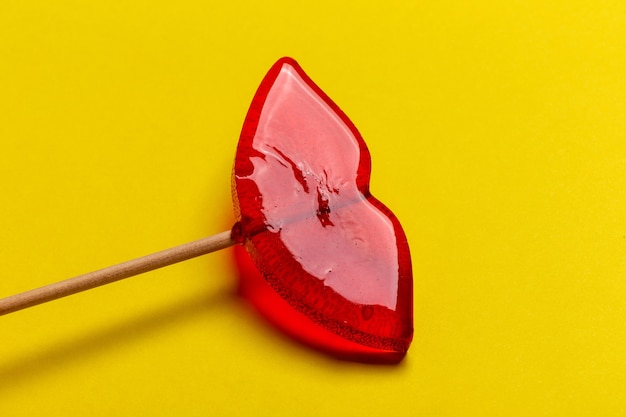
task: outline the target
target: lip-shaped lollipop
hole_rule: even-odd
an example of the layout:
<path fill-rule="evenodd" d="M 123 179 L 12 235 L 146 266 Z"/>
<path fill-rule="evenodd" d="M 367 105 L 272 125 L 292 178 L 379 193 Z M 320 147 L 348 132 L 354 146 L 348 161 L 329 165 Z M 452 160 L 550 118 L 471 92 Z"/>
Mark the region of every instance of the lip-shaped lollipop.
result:
<path fill-rule="evenodd" d="M 36 289 L 0 299 L 0 315 L 6 314 L 228 247 L 235 243 L 243 243 L 249 254 L 238 248 L 237 255 L 242 278 L 240 289 L 267 317 L 291 334 L 322 350 L 351 359 L 387 362 L 395 362 L 403 357 L 412 339 L 412 278 L 411 261 L 406 237 L 396 217 L 369 193 L 370 156 L 364 141 L 348 118 L 306 75 L 294 60 L 284 57 L 272 67 L 258 89 L 245 120 L 237 150 L 233 173 L 232 191 L 237 222 L 232 230 Z"/>
<path fill-rule="evenodd" d="M 407 239 L 397 219 L 392 212 L 369 193 L 371 162 L 367 147 L 354 125 L 338 107 L 304 72 L 294 60 L 283 57 L 272 67 L 260 85 L 247 114 L 237 149 L 233 173 L 232 192 L 237 220 L 236 231 L 259 271 L 275 291 L 294 309 L 317 325 L 345 339 L 343 353 L 353 350 L 361 355 L 401 357 L 409 347 L 413 333 L 412 308 L 412 268 Z M 268 303 L 253 294 L 251 298 L 259 308 L 281 325 L 294 331 L 293 317 L 280 302 Z M 254 270 L 244 266 L 244 274 L 255 274 Z M 245 262 L 244 254 L 238 254 L 240 262 Z M 298 319 L 299 325 L 307 327 L 305 321 Z M 325 340 L 315 340 L 322 348 Z"/>

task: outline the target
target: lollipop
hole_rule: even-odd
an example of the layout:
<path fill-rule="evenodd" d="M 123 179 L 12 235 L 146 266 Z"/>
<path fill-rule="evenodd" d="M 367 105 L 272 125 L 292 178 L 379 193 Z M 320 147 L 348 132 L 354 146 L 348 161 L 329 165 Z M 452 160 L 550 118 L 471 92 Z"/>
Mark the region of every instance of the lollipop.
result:
<path fill-rule="evenodd" d="M 282 57 L 270 70 L 261 83 L 248 111 L 236 151 L 232 182 L 232 192 L 236 223 L 230 231 L 0 300 L 0 315 L 8 313 L 195 257 L 239 243 L 236 252 L 241 292 L 269 319 L 292 335 L 324 351 L 356 360 L 397 361 L 405 355 L 412 338 L 412 269 L 407 239 L 396 216 L 369 192 L 371 161 L 366 145 L 354 125 L 329 97 L 309 78 L 294 60 Z"/>

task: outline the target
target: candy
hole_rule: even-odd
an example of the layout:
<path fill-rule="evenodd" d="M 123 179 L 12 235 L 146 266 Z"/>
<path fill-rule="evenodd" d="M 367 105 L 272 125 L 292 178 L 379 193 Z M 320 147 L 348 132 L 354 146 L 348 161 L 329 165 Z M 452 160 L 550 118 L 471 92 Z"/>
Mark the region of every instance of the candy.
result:
<path fill-rule="evenodd" d="M 406 237 L 396 216 L 369 193 L 370 156 L 364 141 L 347 116 L 312 82 L 294 60 L 284 57 L 272 67 L 259 87 L 246 117 L 237 149 L 233 173 L 232 192 L 237 221 L 232 230 L 12 296 L 0 299 L 0 316 L 103 285 L 241 243 L 235 250 L 241 277 L 240 290 L 266 317 L 291 335 L 316 348 L 346 359 L 382 362 L 400 361 L 409 347 L 413 334 L 412 311 L 412 274 L 410 254 Z"/>
<path fill-rule="evenodd" d="M 237 149 L 233 171 L 232 192 L 237 223 L 233 229 L 233 238 L 243 243 L 248 253 L 239 250 L 237 257 L 242 277 L 242 292 L 270 319 L 291 334 L 318 348 L 342 356 L 368 360 L 400 360 L 407 350 L 413 335 L 412 306 L 412 271 L 408 242 L 399 222 L 392 212 L 369 193 L 371 162 L 367 147 L 354 125 L 329 97 L 309 78 L 294 60 L 284 57 L 272 67 L 260 85 L 247 114 Z"/>

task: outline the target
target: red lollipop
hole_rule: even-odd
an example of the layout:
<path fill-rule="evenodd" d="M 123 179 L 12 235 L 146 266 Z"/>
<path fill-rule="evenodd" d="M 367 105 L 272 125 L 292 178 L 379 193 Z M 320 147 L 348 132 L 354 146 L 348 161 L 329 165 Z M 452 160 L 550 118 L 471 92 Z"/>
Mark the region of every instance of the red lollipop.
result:
<path fill-rule="evenodd" d="M 247 114 L 237 149 L 233 173 L 232 192 L 237 221 L 232 231 L 221 234 L 0 300 L 0 315 L 45 302 L 230 246 L 236 242 L 244 245 L 235 249 L 241 277 L 241 292 L 267 317 L 294 336 L 322 350 L 351 359 L 374 361 L 398 361 L 405 355 L 412 338 L 412 275 L 410 255 L 406 237 L 396 216 L 369 193 L 370 156 L 364 141 L 348 117 L 324 94 L 291 58 L 283 58 L 272 67 L 260 85 Z"/>

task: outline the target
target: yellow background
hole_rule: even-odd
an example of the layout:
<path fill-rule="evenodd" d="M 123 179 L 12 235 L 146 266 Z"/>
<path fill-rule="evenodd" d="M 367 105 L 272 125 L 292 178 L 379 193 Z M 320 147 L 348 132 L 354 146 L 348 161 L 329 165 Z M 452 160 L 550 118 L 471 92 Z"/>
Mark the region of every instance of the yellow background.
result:
<path fill-rule="evenodd" d="M 292 55 L 353 120 L 369 144 L 373 160 L 372 192 L 396 212 L 408 235 L 413 256 L 415 285 L 415 338 L 406 360 L 398 366 L 376 366 L 338 362 L 288 340 L 266 324 L 234 292 L 236 284 L 229 250 L 0 318 L 0 416 L 9 416 L 397 415 L 426 416 L 622 416 L 626 411 L 626 10 L 624 1 L 477 1 L 455 2 L 390 1 L 229 2 L 201 1 L 1 1 L 0 8 L 0 296 L 15 293 L 222 231 L 231 226 L 230 171 L 239 131 L 254 91 L 275 59 Z"/>

